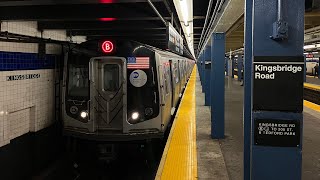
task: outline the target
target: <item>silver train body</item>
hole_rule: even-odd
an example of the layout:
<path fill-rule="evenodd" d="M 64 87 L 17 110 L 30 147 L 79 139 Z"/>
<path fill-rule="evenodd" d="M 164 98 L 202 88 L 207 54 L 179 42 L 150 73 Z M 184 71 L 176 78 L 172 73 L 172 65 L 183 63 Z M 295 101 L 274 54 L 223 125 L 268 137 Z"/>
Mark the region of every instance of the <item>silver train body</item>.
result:
<path fill-rule="evenodd" d="M 194 64 L 193 60 L 168 52 L 147 46 L 133 43 L 129 45 L 130 48 L 121 53 L 116 53 L 110 56 L 99 56 L 97 57 L 80 54 L 76 54 L 70 51 L 65 56 L 64 76 L 63 81 L 63 101 L 62 112 L 64 135 L 85 139 L 101 141 L 123 141 L 142 140 L 162 138 L 175 111 L 179 100 L 193 68 Z"/>
<path fill-rule="evenodd" d="M 315 74 L 315 70 L 314 68 L 316 65 L 317 63 L 319 66 L 319 58 L 306 58 L 306 74 L 310 75 L 314 75 Z"/>

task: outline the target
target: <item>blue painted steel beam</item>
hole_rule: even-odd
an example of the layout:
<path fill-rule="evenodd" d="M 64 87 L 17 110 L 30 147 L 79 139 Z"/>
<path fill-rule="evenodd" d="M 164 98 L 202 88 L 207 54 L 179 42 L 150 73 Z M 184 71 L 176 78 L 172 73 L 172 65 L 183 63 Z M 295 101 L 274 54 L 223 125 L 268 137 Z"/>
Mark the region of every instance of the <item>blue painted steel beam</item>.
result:
<path fill-rule="evenodd" d="M 233 57 L 231 58 L 231 62 L 232 72 L 231 70 L 232 74 L 232 78 L 234 78 L 234 71 L 235 67 L 234 69 L 235 65 L 235 58 Z"/>
<path fill-rule="evenodd" d="M 250 180 L 251 170 L 250 164 L 251 158 L 251 119 L 252 111 L 251 113 L 252 101 L 252 73 L 252 29 L 252 16 L 253 0 L 245 0 L 245 10 L 244 17 L 245 15 L 244 22 L 245 20 L 244 27 L 245 30 L 244 35 L 244 43 L 245 41 L 244 50 L 244 97 L 243 120 L 243 143 L 244 141 L 243 150 L 243 180 Z"/>
<path fill-rule="evenodd" d="M 204 64 L 204 53 L 202 53 L 201 56 L 201 69 L 200 67 L 201 73 L 201 83 L 203 87 L 204 84 L 204 68 L 203 70 Z"/>
<path fill-rule="evenodd" d="M 206 49 L 204 49 L 202 57 L 202 63 L 203 61 L 202 66 L 202 75 L 203 73 L 202 82 L 202 92 L 205 93 L 206 79 L 205 75 L 206 75 L 205 71 L 205 67 L 206 55 Z"/>
<path fill-rule="evenodd" d="M 248 80 L 253 82 L 250 88 L 253 90 L 250 95 L 252 96 L 251 101 L 255 103 L 250 107 L 245 103 L 245 112 L 249 109 L 252 113 L 251 122 L 251 171 L 250 180 L 301 180 L 302 158 L 302 140 L 303 118 L 302 110 L 303 108 L 303 96 L 299 92 L 303 92 L 303 71 L 296 74 L 292 72 L 281 70 L 281 73 L 275 72 L 273 79 L 262 80 L 250 73 Z M 300 67 L 303 66 L 304 18 L 304 0 L 292 0 L 288 1 L 280 0 L 254 0 L 253 6 L 252 10 L 246 8 L 246 12 L 253 12 L 252 17 L 252 55 L 254 70 L 262 74 L 263 70 L 255 70 L 261 64 L 266 67 L 272 67 L 272 64 L 282 66 L 293 64 Z M 292 145 L 283 145 L 289 142 L 272 133 L 278 131 L 272 130 L 275 128 L 268 128 L 268 130 L 259 129 L 258 127 L 271 127 L 271 124 L 276 124 L 282 122 L 286 124 L 296 125 L 294 137 L 298 138 L 297 140 L 292 138 L 288 135 L 282 136 L 293 141 Z M 260 85 L 267 82 L 268 84 L 265 88 L 273 87 L 276 88 L 283 84 L 278 82 L 281 81 L 288 87 L 293 86 L 297 81 L 299 85 L 295 89 L 291 89 L 298 94 L 291 96 L 280 96 L 279 92 L 284 93 L 282 89 L 275 89 L 274 93 L 268 92 L 263 95 L 258 94 L 266 89 Z M 280 101 L 281 97 L 290 100 L 299 98 L 301 101 L 295 101 L 301 105 L 289 104 L 285 107 L 281 105 L 289 101 Z M 269 141 L 265 140 L 258 141 L 258 137 L 264 137 L 258 133 L 262 133 L 265 137 L 272 138 Z M 296 78 L 296 81 L 289 82 L 287 78 L 289 72 L 291 77 Z M 266 97 L 273 107 L 266 106 Z M 278 8 L 278 2 L 282 3 L 280 7 L 282 8 L 281 14 Z M 251 45 L 247 38 L 244 46 Z M 286 22 L 288 25 L 288 36 L 286 36 Z M 259 122 L 273 122 L 265 125 Z M 259 103 L 265 103 L 259 107 Z M 295 110 L 290 109 L 293 105 Z M 264 75 L 268 75 L 267 70 Z M 275 96 L 279 99 L 274 100 Z M 294 145 L 298 139 L 297 145 Z M 276 145 L 269 144 L 280 143 Z M 245 91 L 250 91 L 246 88 Z"/>
<path fill-rule="evenodd" d="M 202 57 L 203 57 L 202 54 L 200 54 L 199 59 L 199 67 L 198 67 L 200 79 L 201 84 L 201 86 L 203 82 L 202 77 L 203 79 L 202 68 L 202 62 L 203 64 L 202 60 L 203 62 Z"/>
<path fill-rule="evenodd" d="M 304 55 L 304 66 L 305 64 L 304 73 L 304 82 L 306 82 L 306 66 L 307 68 L 306 63 L 306 55 Z"/>
<path fill-rule="evenodd" d="M 205 67 L 205 106 L 210 106 L 210 94 L 211 94 L 210 90 L 211 72 L 211 47 L 209 46 L 207 46 L 205 50 L 205 64 L 206 62 Z"/>
<path fill-rule="evenodd" d="M 243 63 L 243 59 L 241 54 L 238 55 L 237 63 L 238 75 L 237 73 L 238 77 L 238 81 L 241 81 L 242 79 L 242 73 Z"/>
<path fill-rule="evenodd" d="M 212 33 L 211 48 L 212 61 L 211 66 L 211 137 L 214 139 L 220 139 L 224 138 L 225 126 L 225 107 L 224 109 L 225 101 L 224 89 L 225 83 L 224 65 L 225 59 L 225 33 Z"/>

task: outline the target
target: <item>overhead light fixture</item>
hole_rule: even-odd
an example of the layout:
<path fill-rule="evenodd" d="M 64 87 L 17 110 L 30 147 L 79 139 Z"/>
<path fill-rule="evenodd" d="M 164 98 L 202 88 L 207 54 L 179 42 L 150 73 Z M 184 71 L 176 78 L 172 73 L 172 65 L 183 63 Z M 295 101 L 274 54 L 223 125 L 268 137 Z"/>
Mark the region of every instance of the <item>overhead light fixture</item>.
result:
<path fill-rule="evenodd" d="M 189 26 L 188 20 L 189 16 L 187 1 L 188 0 L 180 0 L 180 5 L 183 18 L 184 24 L 185 26 Z"/>
<path fill-rule="evenodd" d="M 311 45 L 306 45 L 305 44 L 304 49 L 312 49 L 320 47 L 320 44 L 313 44 Z"/>
<path fill-rule="evenodd" d="M 186 31 L 186 33 L 189 38 L 191 34 L 191 31 L 190 26 L 186 28 L 187 33 Z"/>

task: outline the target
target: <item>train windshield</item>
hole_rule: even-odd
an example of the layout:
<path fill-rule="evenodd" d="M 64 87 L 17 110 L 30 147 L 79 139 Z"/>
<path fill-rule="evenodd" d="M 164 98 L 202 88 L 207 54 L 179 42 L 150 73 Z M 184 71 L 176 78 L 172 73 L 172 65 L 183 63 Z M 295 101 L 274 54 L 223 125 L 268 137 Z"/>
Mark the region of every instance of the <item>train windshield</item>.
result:
<path fill-rule="evenodd" d="M 68 64 L 68 95 L 74 97 L 88 97 L 89 95 L 89 76 L 88 78 L 89 72 L 88 74 L 89 68 L 88 70 L 89 57 L 84 56 L 80 55 L 71 55 Z"/>
<path fill-rule="evenodd" d="M 115 64 L 108 64 L 104 65 L 104 90 L 107 91 L 117 91 L 119 88 L 119 65 Z"/>

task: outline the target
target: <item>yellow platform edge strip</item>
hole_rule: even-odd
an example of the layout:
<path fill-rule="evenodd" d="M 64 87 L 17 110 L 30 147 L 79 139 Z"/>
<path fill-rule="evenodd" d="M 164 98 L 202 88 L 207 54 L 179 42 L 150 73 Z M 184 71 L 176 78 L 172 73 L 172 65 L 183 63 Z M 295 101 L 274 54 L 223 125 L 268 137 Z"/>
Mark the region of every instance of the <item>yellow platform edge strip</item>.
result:
<path fill-rule="evenodd" d="M 306 88 L 313 89 L 319 91 L 320 90 L 320 86 L 318 85 L 308 83 L 304 83 L 304 87 Z"/>
<path fill-rule="evenodd" d="M 320 105 L 318 105 L 314 103 L 304 100 L 304 106 L 305 106 L 316 111 L 320 112 Z"/>
<path fill-rule="evenodd" d="M 180 104 L 167 141 L 158 169 L 155 179 L 158 180 L 182 180 L 197 179 L 197 171 L 196 130 L 195 107 L 195 86 L 197 69 L 195 65 L 191 75 Z"/>

